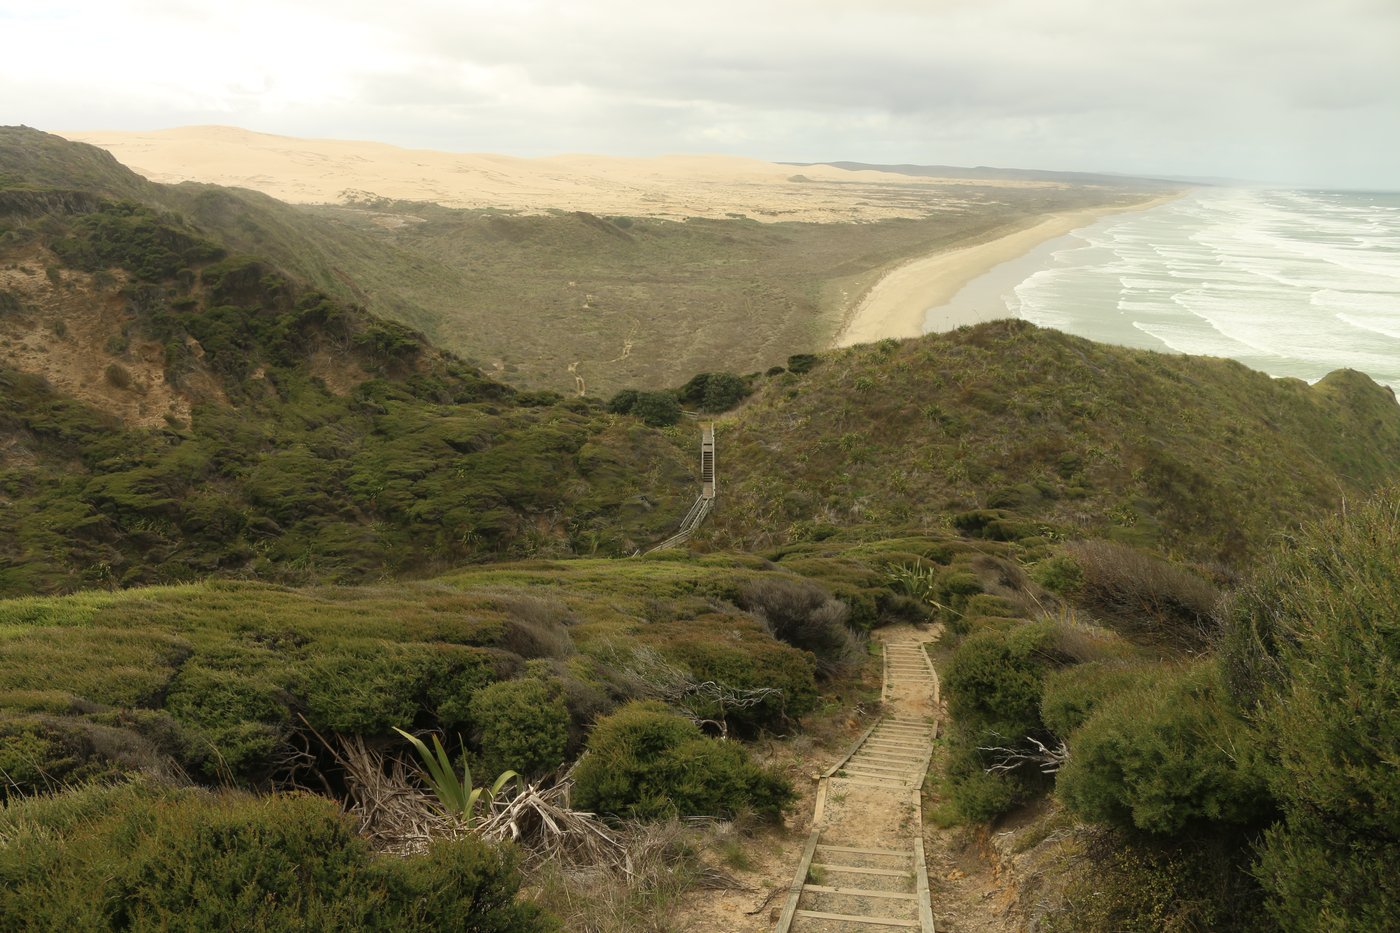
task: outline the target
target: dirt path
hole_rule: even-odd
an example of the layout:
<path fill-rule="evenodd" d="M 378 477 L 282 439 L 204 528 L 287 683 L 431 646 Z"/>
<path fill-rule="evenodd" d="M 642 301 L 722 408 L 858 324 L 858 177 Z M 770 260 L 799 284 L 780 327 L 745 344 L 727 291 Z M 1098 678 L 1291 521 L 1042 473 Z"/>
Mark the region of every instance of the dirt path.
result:
<path fill-rule="evenodd" d="M 924 849 L 920 796 L 938 723 L 938 680 L 923 646 L 937 637 L 935 631 L 902 626 L 877 631 L 884 655 L 884 714 L 841 761 L 825 772 L 816 798 L 812 831 L 797 866 L 777 932 L 830 933 L 857 930 L 911 929 L 934 933 Z"/>

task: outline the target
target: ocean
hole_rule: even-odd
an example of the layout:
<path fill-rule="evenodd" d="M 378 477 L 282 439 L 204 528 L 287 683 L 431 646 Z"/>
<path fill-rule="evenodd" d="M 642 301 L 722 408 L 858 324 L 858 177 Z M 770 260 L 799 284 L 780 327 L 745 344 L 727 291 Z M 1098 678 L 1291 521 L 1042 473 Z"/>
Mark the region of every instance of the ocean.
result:
<path fill-rule="evenodd" d="M 949 307 L 975 308 L 985 316 L 1013 316 L 1103 342 L 1170 352 L 1231 357 L 1265 373 L 1314 381 L 1339 368 L 1353 368 L 1400 390 L 1400 194 L 1258 189 L 1199 189 L 1177 200 L 1142 212 L 1114 215 L 1051 242 L 967 285 Z"/>

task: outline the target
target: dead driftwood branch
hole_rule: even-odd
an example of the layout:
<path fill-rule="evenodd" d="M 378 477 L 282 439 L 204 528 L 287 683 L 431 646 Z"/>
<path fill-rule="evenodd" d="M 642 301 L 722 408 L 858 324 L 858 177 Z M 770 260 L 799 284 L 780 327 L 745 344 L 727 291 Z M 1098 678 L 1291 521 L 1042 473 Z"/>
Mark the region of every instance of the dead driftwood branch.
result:
<path fill-rule="evenodd" d="M 1053 748 L 1028 735 L 1025 740 L 1035 748 L 1008 746 L 979 746 L 978 750 L 989 754 L 994 759 L 992 764 L 984 769 L 988 772 L 1010 772 L 1027 764 L 1036 767 L 1044 774 L 1054 774 L 1069 760 L 1070 752 L 1066 743 L 1062 741 Z M 993 736 L 998 739 L 1005 740 L 1003 736 L 994 732 Z"/>
<path fill-rule="evenodd" d="M 682 711 L 697 724 L 713 726 L 723 739 L 728 737 L 727 717 L 730 712 L 750 708 L 771 700 L 782 700 L 785 691 L 774 687 L 740 688 L 718 681 L 699 681 L 685 668 L 667 660 L 651 647 L 636 647 L 624 651 L 610 644 L 605 650 L 604 655 L 610 666 L 622 675 L 636 694 L 665 701 Z M 709 718 L 701 710 L 718 710 L 718 719 Z"/>

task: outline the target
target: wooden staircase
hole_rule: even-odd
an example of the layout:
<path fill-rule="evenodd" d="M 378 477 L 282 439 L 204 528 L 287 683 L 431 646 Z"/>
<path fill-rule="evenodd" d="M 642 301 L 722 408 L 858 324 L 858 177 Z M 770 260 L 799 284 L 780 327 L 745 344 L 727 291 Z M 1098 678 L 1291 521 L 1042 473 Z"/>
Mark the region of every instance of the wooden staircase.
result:
<path fill-rule="evenodd" d="M 816 800 L 812 831 L 798 865 L 776 933 L 838 933 L 906 929 L 935 933 L 922 836 L 921 791 L 937 730 L 937 677 L 922 644 L 895 644 L 884 649 L 885 698 L 897 691 L 913 691 L 928 698 L 929 719 L 911 718 L 908 713 L 883 717 L 858 739 L 847 754 L 821 776 Z"/>
<path fill-rule="evenodd" d="M 677 547 L 685 543 L 713 509 L 716 496 L 715 461 L 715 429 L 713 423 L 706 423 L 702 427 L 700 470 L 701 492 L 683 519 L 677 532 L 662 542 L 646 550 L 648 554 L 656 551 Z"/>

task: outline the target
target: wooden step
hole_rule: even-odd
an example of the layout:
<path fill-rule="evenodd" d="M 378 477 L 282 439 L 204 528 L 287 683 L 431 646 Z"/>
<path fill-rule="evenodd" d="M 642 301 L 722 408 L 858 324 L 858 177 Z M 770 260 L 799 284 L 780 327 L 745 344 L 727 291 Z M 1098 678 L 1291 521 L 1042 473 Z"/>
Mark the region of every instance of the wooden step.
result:
<path fill-rule="evenodd" d="M 842 777 L 838 775 L 832 775 L 832 780 L 838 780 L 845 785 L 854 785 L 858 787 L 914 787 L 914 783 L 909 780 L 902 780 L 902 782 L 888 782 L 888 780 L 870 780 L 865 777 Z"/>
<path fill-rule="evenodd" d="M 811 866 L 819 869 L 857 874 L 873 875 L 887 877 L 906 878 L 913 877 L 908 870 L 903 871 L 886 869 L 865 868 L 858 866 L 852 866 L 834 863 L 827 863 L 812 861 Z"/>
<path fill-rule="evenodd" d="M 845 852 L 868 855 L 877 855 L 895 857 L 912 858 L 914 854 L 911 850 L 895 850 L 853 847 L 822 843 L 817 843 L 816 848 L 834 851 Z"/>
<path fill-rule="evenodd" d="M 861 761 L 879 762 L 881 766 L 896 766 L 906 769 L 917 769 L 923 767 L 923 759 L 912 759 L 893 757 L 873 753 L 862 753 L 864 757 L 860 755 L 854 756 L 849 761 L 863 760 Z"/>
<path fill-rule="evenodd" d="M 918 895 L 914 893 L 892 892 L 881 891 L 872 889 L 845 888 L 822 885 L 806 884 L 803 890 L 808 891 L 838 895 L 880 898 L 904 900 L 918 900 Z"/>
<path fill-rule="evenodd" d="M 843 770 L 846 777 L 851 777 L 864 778 L 882 781 L 887 781 L 895 785 L 906 785 L 917 782 L 917 778 L 912 776 L 905 778 L 891 776 L 891 775 L 845 768 Z"/>
<path fill-rule="evenodd" d="M 823 912 L 800 909 L 795 912 L 794 916 L 870 925 L 891 926 L 903 928 L 920 928 L 920 922 L 916 920 L 904 920 L 896 918 L 873 917 Z"/>
<path fill-rule="evenodd" d="M 911 780 L 916 780 L 916 769 L 910 768 L 888 768 L 884 765 L 874 765 L 868 762 L 858 762 L 853 760 L 852 764 L 856 770 L 884 770 L 895 775 L 909 775 Z M 851 768 L 846 768 L 846 770 L 851 770 Z"/>

